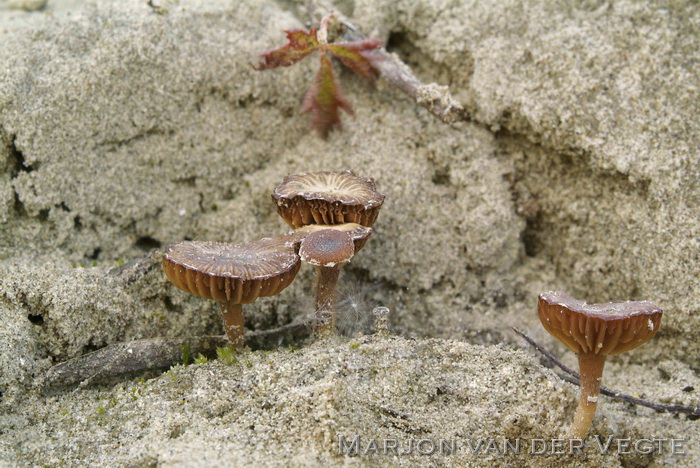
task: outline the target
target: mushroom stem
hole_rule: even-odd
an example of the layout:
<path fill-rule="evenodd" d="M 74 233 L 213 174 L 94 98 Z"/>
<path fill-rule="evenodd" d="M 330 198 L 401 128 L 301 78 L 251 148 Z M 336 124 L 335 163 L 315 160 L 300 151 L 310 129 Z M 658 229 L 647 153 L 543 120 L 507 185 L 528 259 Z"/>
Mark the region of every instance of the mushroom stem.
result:
<path fill-rule="evenodd" d="M 229 341 L 234 348 L 241 348 L 244 343 L 244 316 L 241 304 L 236 304 L 228 302 L 222 302 L 222 308 L 221 312 L 224 323 L 224 328 Z"/>
<path fill-rule="evenodd" d="M 574 417 L 574 421 L 570 430 L 569 438 L 576 439 L 582 439 L 586 437 L 593 420 L 596 410 L 603 370 L 605 362 L 605 355 L 601 354 L 583 353 L 578 355 L 580 370 L 580 382 L 581 390 L 579 404 Z"/>
<path fill-rule="evenodd" d="M 317 287 L 316 310 L 314 325 L 314 334 L 321 338 L 329 337 L 335 335 L 335 317 L 337 298 L 337 287 L 340 271 L 340 267 L 337 266 L 331 267 L 318 266 L 317 269 Z"/>

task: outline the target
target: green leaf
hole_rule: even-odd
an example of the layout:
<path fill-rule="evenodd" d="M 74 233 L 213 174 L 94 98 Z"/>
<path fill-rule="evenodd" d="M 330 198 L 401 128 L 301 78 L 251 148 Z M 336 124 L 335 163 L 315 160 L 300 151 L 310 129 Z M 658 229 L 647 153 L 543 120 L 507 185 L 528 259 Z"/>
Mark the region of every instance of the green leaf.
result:
<path fill-rule="evenodd" d="M 279 48 L 271 50 L 260 55 L 262 62 L 255 67 L 256 70 L 260 70 L 276 68 L 282 66 L 291 66 L 304 58 L 319 48 L 319 44 L 316 35 L 317 29 L 313 28 L 309 31 L 298 29 L 289 30 L 285 31 L 289 42 L 288 44 Z"/>
<path fill-rule="evenodd" d="M 321 53 L 321 65 L 317 73 L 314 83 L 305 96 L 302 107 L 301 112 L 310 114 L 310 121 L 311 127 L 317 130 L 322 138 L 326 139 L 330 131 L 335 128 L 341 128 L 339 109 L 341 108 L 351 115 L 354 115 L 352 108 L 347 100 L 342 94 L 336 79 L 330 59 L 326 53 Z"/>

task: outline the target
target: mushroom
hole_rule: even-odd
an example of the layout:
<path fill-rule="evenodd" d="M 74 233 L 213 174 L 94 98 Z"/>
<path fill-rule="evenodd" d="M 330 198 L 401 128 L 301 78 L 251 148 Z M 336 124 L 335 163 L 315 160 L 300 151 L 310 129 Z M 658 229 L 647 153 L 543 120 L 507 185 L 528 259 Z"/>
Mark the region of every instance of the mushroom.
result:
<path fill-rule="evenodd" d="M 385 197 L 376 190 L 373 179 L 360 177 L 349 171 L 322 172 L 304 173 L 287 176 L 275 189 L 272 196 L 279 214 L 292 228 L 297 229 L 311 224 L 330 225 L 349 223 L 356 223 L 370 228 L 376 220 Z"/>
<path fill-rule="evenodd" d="M 312 231 L 301 240 L 299 255 L 302 260 L 316 267 L 317 271 L 317 286 L 316 309 L 314 324 L 314 334 L 321 338 L 332 336 L 335 331 L 335 315 L 337 300 L 337 285 L 340 273 L 340 268 L 346 264 L 354 256 L 355 248 L 355 242 L 350 232 L 342 230 L 326 228 Z"/>
<path fill-rule="evenodd" d="M 371 227 L 377 218 L 385 197 L 377 191 L 373 179 L 360 177 L 349 171 L 325 171 L 289 175 L 276 187 L 272 195 L 279 214 L 295 230 L 290 236 L 301 243 L 300 254 L 303 260 L 317 267 L 318 274 L 317 289 L 317 306 L 315 330 L 317 335 L 326 336 L 334 332 L 335 311 L 337 300 L 337 285 L 340 269 L 350 258 L 364 246 L 372 231 Z M 324 251 L 322 255 L 331 255 L 331 249 L 336 257 L 317 257 L 315 249 L 320 249 L 322 244 L 328 252 Z M 354 246 L 351 251 L 341 250 L 348 245 L 348 234 Z M 334 229 L 335 233 L 316 234 L 329 228 Z M 332 268 L 324 263 L 333 263 Z M 341 257 L 349 253 L 346 259 Z"/>
<path fill-rule="evenodd" d="M 285 236 L 276 239 L 266 238 L 254 242 L 234 244 L 211 242 L 184 242 L 172 246 L 164 256 L 162 262 L 165 273 L 173 284 L 184 291 L 203 297 L 216 300 L 222 304 L 222 316 L 227 337 L 234 347 L 242 347 L 244 342 L 244 318 L 241 305 L 251 303 L 259 297 L 271 296 L 279 293 L 292 283 L 300 267 L 300 262 L 293 242 Z"/>
<path fill-rule="evenodd" d="M 663 311 L 650 301 L 633 301 L 598 304 L 588 304 L 561 292 L 547 292 L 540 295 L 538 301 L 538 315 L 543 326 L 552 335 L 577 354 L 580 368 L 580 380 L 581 390 L 579 404 L 568 436 L 573 439 L 583 439 L 588 432 L 595 414 L 605 359 L 606 355 L 617 354 L 636 348 L 654 336 L 659 328 Z"/>
<path fill-rule="evenodd" d="M 337 301 L 337 285 L 341 269 L 366 243 L 373 231 L 372 228 L 362 226 L 356 223 L 346 223 L 344 224 L 327 226 L 321 225 L 309 225 L 295 230 L 287 236 L 294 242 L 299 244 L 299 254 L 302 260 L 316 267 L 317 271 L 317 284 L 316 313 L 314 321 L 314 331 L 316 336 L 325 337 L 332 335 L 335 329 L 335 316 Z"/>
<path fill-rule="evenodd" d="M 314 224 L 305 226 L 293 231 L 288 235 L 293 239 L 294 242 L 300 242 L 311 233 L 327 229 L 331 229 L 348 233 L 353 241 L 354 245 L 354 253 L 358 252 L 362 249 L 373 232 L 372 228 L 366 227 L 356 223 L 343 223 L 345 224 L 329 225 L 320 225 Z"/>

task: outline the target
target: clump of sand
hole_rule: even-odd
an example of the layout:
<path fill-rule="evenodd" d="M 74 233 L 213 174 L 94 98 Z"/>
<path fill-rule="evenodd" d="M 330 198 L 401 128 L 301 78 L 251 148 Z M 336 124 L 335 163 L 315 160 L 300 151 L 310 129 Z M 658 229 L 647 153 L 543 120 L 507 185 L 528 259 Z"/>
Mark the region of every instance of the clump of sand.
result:
<path fill-rule="evenodd" d="M 695 3 L 615 2 L 546 3 L 520 0 L 487 3 L 380 1 L 340 2 L 339 6 L 363 30 L 381 37 L 425 81 L 448 85 L 474 119 L 447 127 L 382 80 L 374 92 L 349 73 L 339 76 L 357 114 L 327 141 L 318 140 L 297 110 L 315 71 L 313 58 L 289 68 L 259 73 L 252 68 L 257 53 L 284 43 L 284 29 L 306 26 L 303 6 L 269 1 L 79 2 L 55 0 L 40 11 L 0 9 L 0 314 L 1 451 L 9 463 L 206 463 L 210 461 L 383 464 L 387 457 L 343 458 L 334 452 L 336 435 L 358 433 L 387 438 L 429 437 L 433 439 L 556 437 L 573 412 L 575 390 L 519 351 L 510 324 L 525 329 L 571 364 L 574 359 L 541 330 L 534 313 L 536 294 L 558 288 L 588 300 L 649 299 L 665 308 L 659 336 L 627 357 L 614 358 L 606 365 L 606 385 L 653 400 L 697 406 L 700 315 L 696 301 L 700 294 L 700 176 L 697 71 L 688 66 L 700 51 Z M 187 296 L 168 284 L 158 266 L 158 252 L 168 244 L 186 239 L 246 241 L 287 231 L 269 198 L 273 187 L 289 172 L 348 169 L 373 178 L 387 198 L 371 241 L 346 269 L 342 290 L 345 335 L 367 332 L 366 319 L 373 305 L 390 306 L 392 331 L 405 338 L 320 343 L 299 351 L 249 352 L 230 368 L 216 362 L 176 370 L 141 385 L 124 378 L 105 386 L 49 396 L 28 393 L 50 365 L 115 342 L 158 336 L 177 337 L 221 332 L 215 303 Z M 587 454 L 590 464 L 697 463 L 697 423 L 618 404 L 603 404 L 594 431 L 619 437 L 689 437 L 687 457 Z M 274 327 L 311 314 L 314 275 L 306 268 L 282 295 L 257 302 L 246 312 L 249 328 Z M 545 464 L 562 459 L 492 456 L 499 463 Z"/>

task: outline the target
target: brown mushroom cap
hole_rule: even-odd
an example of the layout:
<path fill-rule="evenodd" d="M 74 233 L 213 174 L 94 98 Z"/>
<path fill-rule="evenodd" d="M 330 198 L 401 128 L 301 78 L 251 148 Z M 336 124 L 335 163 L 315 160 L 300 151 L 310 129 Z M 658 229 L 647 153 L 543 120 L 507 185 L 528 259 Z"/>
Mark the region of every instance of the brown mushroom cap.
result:
<path fill-rule="evenodd" d="M 299 255 L 302 260 L 312 265 L 330 268 L 344 265 L 354 256 L 354 242 L 348 232 L 332 229 L 324 229 L 308 234 L 302 241 L 299 251 Z"/>
<path fill-rule="evenodd" d="M 211 242 L 184 242 L 172 246 L 163 258 L 162 263 L 167 276 L 177 287 L 185 291 L 202 297 L 235 304 L 249 304 L 258 298 L 277 294 L 287 287 L 293 280 L 300 267 L 300 262 L 293 243 L 284 238 L 271 239 L 266 238 L 255 242 L 234 244 Z"/>
<path fill-rule="evenodd" d="M 296 242 L 300 242 L 311 233 L 314 232 L 326 229 L 331 229 L 346 232 L 349 234 L 354 243 L 354 253 L 358 252 L 362 249 L 373 232 L 372 228 L 366 227 L 356 223 L 347 223 L 331 226 L 314 224 L 302 227 L 289 234 Z"/>
<path fill-rule="evenodd" d="M 275 189 L 272 195 L 278 212 L 292 228 L 296 229 L 311 224 L 330 225 L 348 223 L 357 223 L 370 228 L 376 220 L 385 197 L 376 190 L 373 179 L 360 177 L 349 171 L 303 173 L 287 176 Z"/>
<path fill-rule="evenodd" d="M 540 295 L 538 301 L 538 315 L 545 329 L 577 354 L 600 354 L 605 355 L 621 353 L 635 348 L 650 339 L 658 331 L 663 312 L 659 307 L 648 301 L 633 301 L 598 304 L 588 304 L 561 292 L 548 292 Z"/>

